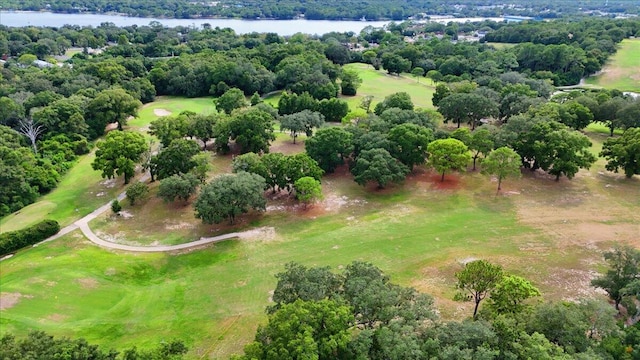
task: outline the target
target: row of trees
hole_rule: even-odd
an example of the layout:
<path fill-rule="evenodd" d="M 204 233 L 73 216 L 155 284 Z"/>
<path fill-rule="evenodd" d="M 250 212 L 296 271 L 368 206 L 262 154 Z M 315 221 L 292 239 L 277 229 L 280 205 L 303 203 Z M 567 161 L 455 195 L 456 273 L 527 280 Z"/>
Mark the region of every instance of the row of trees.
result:
<path fill-rule="evenodd" d="M 286 264 L 284 272 L 275 275 L 278 280 L 273 296 L 274 305 L 267 307 L 268 324 L 259 326 L 254 341 L 245 346 L 245 354 L 236 359 L 289 359 L 304 358 L 327 359 L 339 358 L 344 359 L 534 359 L 630 359 L 639 356 L 638 348 L 640 329 L 637 325 L 625 328 L 617 325 L 614 318 L 615 310 L 603 300 L 583 299 L 576 303 L 539 301 L 540 291 L 526 279 L 505 273 L 501 267 L 482 260 L 468 262 L 456 275 L 457 299 L 475 302 L 472 320 L 446 322 L 439 320 L 431 296 L 394 284 L 381 270 L 369 263 L 354 262 L 346 266 L 340 274 L 333 273 L 328 267 L 308 267 L 295 263 Z M 487 305 L 478 312 L 478 305 L 486 298 Z"/>
<path fill-rule="evenodd" d="M 295 141 L 298 131 L 309 135 L 305 142 L 306 153 L 293 156 L 268 153 L 273 136 L 273 122 L 278 114 L 265 103 L 234 111 L 230 116 L 218 115 L 207 116 L 186 112 L 174 117 L 160 118 L 152 123 L 150 132 L 159 138 L 163 146 L 157 155 L 147 156 L 145 167 L 150 169 L 153 176 L 162 179 L 174 176 L 164 198 L 170 201 L 180 198 L 186 201 L 196 190 L 196 181 L 182 177 L 190 172 L 202 183 L 206 178 L 207 156 L 200 154 L 199 145 L 185 137 L 196 136 L 206 148 L 207 139 L 214 139 L 215 148 L 224 154 L 234 146 L 241 155 L 234 158 L 234 171 L 258 174 L 265 182 L 265 189 L 293 191 L 297 181 L 304 177 L 313 178 L 317 190 L 323 172 L 331 173 L 339 166 L 348 162 L 355 181 L 362 185 L 375 181 L 380 188 L 403 180 L 416 165 L 426 164 L 442 174 L 442 181 L 447 171 L 466 169 L 472 162 L 474 171 L 480 160 L 483 173 L 497 177 L 499 190 L 505 177 L 519 176 L 521 167 L 544 170 L 558 180 L 562 175 L 571 178 L 582 168 L 589 168 L 597 159 L 589 150 L 591 143 L 587 137 L 562 123 L 563 117 L 572 118 L 566 108 L 582 108 L 588 113 L 590 109 L 580 104 L 580 98 L 591 99 L 587 96 L 557 98 L 557 102 L 543 103 L 512 117 L 499 128 L 487 125 L 474 130 L 460 128 L 451 133 L 434 129 L 437 118 L 428 112 L 414 111 L 408 94 L 398 93 L 390 96 L 376 106 L 379 116 L 373 113 L 344 127 L 322 127 L 313 135 L 313 128 L 322 125 L 322 115 L 306 110 L 281 117 L 281 129 L 290 130 Z M 124 174 L 126 183 L 131 178 L 136 164 L 142 161 L 148 150 L 141 134 L 118 132 L 109 134 L 106 142 L 100 144 L 93 167 L 102 171 L 105 178 Z M 638 172 L 637 159 L 638 136 L 635 128 L 630 128 L 623 136 L 605 141 L 601 155 L 607 158 L 607 168 L 613 171 L 621 170 L 629 177 Z M 208 129 L 204 135 L 195 132 L 195 128 Z M 601 101 L 609 102 L 605 92 Z M 320 195 L 318 190 L 309 200 Z M 108 148 L 120 155 L 108 153 Z M 131 154 L 131 158 L 126 158 L 124 153 Z"/>
<path fill-rule="evenodd" d="M 364 17 L 368 20 L 390 19 L 401 20 L 424 13 L 425 9 L 429 9 L 428 14 L 447 15 L 454 13 L 461 16 L 483 16 L 492 17 L 504 15 L 542 16 L 551 18 L 566 15 L 575 15 L 587 10 L 609 12 L 636 13 L 637 9 L 625 1 L 617 0 L 604 4 L 587 3 L 584 7 L 570 3 L 554 4 L 556 3 L 533 4 L 520 0 L 516 0 L 508 6 L 481 6 L 471 1 L 462 1 L 454 5 L 426 0 L 409 3 L 398 1 L 388 2 L 377 0 L 354 4 L 345 4 L 339 1 L 320 2 L 315 0 L 302 2 L 291 0 L 277 2 L 271 1 L 247 2 L 241 7 L 230 1 L 222 1 L 213 6 L 209 4 L 184 1 L 142 1 L 132 4 L 124 0 L 110 1 L 103 0 L 95 1 L 80 0 L 82 1 L 58 0 L 45 4 L 37 0 L 7 0 L 6 7 L 10 9 L 39 11 L 44 10 L 65 13 L 95 12 L 102 13 L 112 12 L 126 14 L 130 16 L 182 18 L 221 17 L 251 19 L 291 19 L 299 17 L 317 20 L 342 20 L 346 19 L 359 20 Z"/>
<path fill-rule="evenodd" d="M 110 360 L 181 360 L 188 350 L 182 341 L 176 340 L 161 343 L 153 349 L 143 350 L 133 347 L 120 352 L 113 349 L 105 349 L 90 343 L 83 339 L 56 338 L 41 331 L 31 331 L 26 338 L 18 339 L 10 334 L 4 334 L 0 340 L 0 357 L 9 360 L 20 360 L 29 357 L 41 359 L 56 359 L 60 358 L 79 359 Z"/>

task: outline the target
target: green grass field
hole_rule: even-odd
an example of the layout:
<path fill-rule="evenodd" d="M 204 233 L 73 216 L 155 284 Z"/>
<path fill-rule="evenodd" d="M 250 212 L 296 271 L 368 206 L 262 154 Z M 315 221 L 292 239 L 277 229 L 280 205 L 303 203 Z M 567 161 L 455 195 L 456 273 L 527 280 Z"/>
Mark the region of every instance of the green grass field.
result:
<path fill-rule="evenodd" d="M 12 214 L 0 219 L 0 232 L 12 231 L 28 226 L 44 219 L 53 219 L 58 221 L 63 227 L 88 214 L 114 197 L 123 190 L 123 179 L 110 180 L 102 179 L 99 172 L 93 170 L 90 165 L 94 158 L 93 153 L 80 158 L 78 162 L 62 179 L 56 188 L 50 193 L 42 197 L 36 202 Z"/>
<path fill-rule="evenodd" d="M 397 92 L 405 92 L 409 93 L 416 107 L 423 108 L 433 108 L 431 100 L 436 87 L 431 80 L 427 78 L 420 78 L 419 82 L 410 74 L 403 74 L 400 76 L 387 74 L 384 70 L 375 70 L 371 65 L 359 63 L 352 63 L 344 66 L 345 69 L 351 69 L 356 70 L 362 79 L 362 84 L 358 90 L 356 96 L 341 96 L 342 99 L 347 101 L 351 110 L 355 110 L 365 96 L 373 96 L 372 109 L 377 103 L 382 101 L 385 97 Z M 278 92 L 265 98 L 264 101 L 276 107 L 280 96 Z"/>
<path fill-rule="evenodd" d="M 499 50 L 510 48 L 514 47 L 514 46 L 518 44 L 513 43 L 509 43 L 491 42 L 487 42 L 486 44 L 494 47 Z"/>
<path fill-rule="evenodd" d="M 15 213 L 0 219 L 0 232 L 17 230 L 48 218 L 57 220 L 63 227 L 86 215 L 113 198 L 124 189 L 123 182 L 120 178 L 110 181 L 101 178 L 100 173 L 91 169 L 91 163 L 94 158 L 93 153 L 80 158 L 77 163 L 63 178 L 58 187 L 48 194 L 40 198 L 37 202 L 26 207 Z M 128 124 L 129 129 L 145 131 L 152 120 L 157 119 L 162 110 L 174 114 L 187 110 L 198 112 L 211 112 L 216 110 L 211 98 L 200 98 L 190 99 L 171 97 L 159 97 L 155 102 L 145 105 L 139 112 L 138 118 L 130 120 Z"/>
<path fill-rule="evenodd" d="M 605 172 L 603 158 L 589 171 L 582 171 L 572 180 L 555 181 L 545 174 L 525 172 L 520 180 L 505 180 L 502 195 L 495 196 L 495 182 L 476 172 L 448 175 L 445 183 L 439 183 L 439 176 L 419 167 L 403 184 L 381 191 L 356 185 L 344 168 L 323 178 L 324 201 L 303 212 L 289 199 L 270 199 L 266 214 L 244 216 L 234 228 L 226 224 L 204 226 L 195 219 L 189 204 L 165 204 L 152 197 L 143 206 L 123 207 L 134 217 L 119 220 L 106 214 L 91 223 L 94 230 L 146 244 L 185 242 L 203 235 L 254 228 L 265 228 L 254 236 L 173 254 L 136 254 L 104 250 L 90 244 L 78 230 L 52 242 L 19 252 L 16 256 L 0 262 L 1 296 L 16 300 L 0 311 L 0 334 L 11 332 L 21 336 L 33 329 L 41 329 L 56 335 L 83 337 L 92 342 L 119 349 L 131 346 L 150 347 L 164 340 L 183 339 L 190 347 L 189 358 L 225 359 L 251 341 L 258 324 L 266 319 L 264 311 L 276 282 L 274 275 L 282 270 L 287 262 L 297 261 L 310 266 L 328 265 L 336 269 L 356 260 L 370 261 L 392 276 L 393 281 L 432 294 L 443 319 L 469 317 L 471 305 L 453 302 L 455 274 L 467 259 L 483 258 L 502 265 L 507 271 L 529 278 L 548 299 L 573 299 L 594 294 L 588 284 L 604 250 L 616 241 L 640 245 L 640 180 Z M 2 227 L 18 228 L 31 221 L 50 216 L 67 223 L 107 201 L 121 189 L 120 180 L 114 188 L 102 189 L 100 174 L 90 169 L 91 156 L 86 156 L 65 178 L 58 188 L 33 206 L 2 220 Z M 209 99 L 162 98 L 140 110 L 140 118 L 130 121 L 130 128 L 142 130 L 157 116 L 157 108 L 174 113 L 184 110 L 213 111 Z M 271 150 L 292 153 L 304 150 L 303 138 L 294 146 L 287 133 L 278 133 Z M 598 127 L 587 129 L 597 154 L 606 136 Z M 214 173 L 229 171 L 230 156 L 213 156 Z M 386 76 L 372 71 L 371 77 Z M 100 191 L 108 193 L 100 197 L 95 195 Z"/>
<path fill-rule="evenodd" d="M 373 101 L 372 106 L 381 101 L 387 96 L 397 92 L 406 92 L 410 94 L 413 102 L 416 107 L 425 108 L 433 108 L 431 100 L 436 87 L 431 80 L 427 78 L 420 78 L 419 82 L 410 74 L 402 74 L 401 76 L 391 75 L 382 70 L 375 70 L 371 65 L 358 63 L 344 65 L 345 69 L 352 69 L 357 71 L 363 81 L 361 86 L 354 97 L 344 97 L 349 103 L 351 109 L 355 109 L 360 103 L 361 99 L 365 96 L 373 96 Z"/>
<path fill-rule="evenodd" d="M 617 89 L 623 91 L 640 92 L 640 39 L 624 39 L 621 43 L 617 52 L 608 62 L 603 69 L 602 73 L 597 76 L 586 78 L 586 84 L 594 85 L 609 89 Z"/>

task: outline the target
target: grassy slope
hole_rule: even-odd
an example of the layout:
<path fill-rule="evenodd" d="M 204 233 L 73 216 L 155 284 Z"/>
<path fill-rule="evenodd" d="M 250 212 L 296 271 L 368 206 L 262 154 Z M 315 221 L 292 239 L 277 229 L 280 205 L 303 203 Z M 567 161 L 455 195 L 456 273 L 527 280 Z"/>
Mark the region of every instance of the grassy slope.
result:
<path fill-rule="evenodd" d="M 123 180 L 119 178 L 114 181 L 105 181 L 100 176 L 100 172 L 95 171 L 90 167 L 94 157 L 93 153 L 80 158 L 77 163 L 63 178 L 58 187 L 48 194 L 40 198 L 37 202 L 26 207 L 15 213 L 0 219 L 0 232 L 13 231 L 33 224 L 46 218 L 50 218 L 59 221 L 63 227 L 93 211 L 123 190 Z M 161 97 L 156 101 L 143 107 L 139 112 L 139 117 L 129 121 L 129 128 L 133 130 L 139 130 L 158 117 L 154 113 L 154 109 L 162 109 L 175 113 L 187 110 L 198 112 L 216 111 L 210 98 L 189 99 L 170 97 Z"/>
<path fill-rule="evenodd" d="M 0 220 L 0 232 L 17 230 L 47 218 L 57 220 L 63 226 L 67 225 L 91 212 L 112 198 L 123 189 L 123 179 L 118 179 L 114 181 L 105 181 L 100 177 L 100 173 L 91 169 L 91 163 L 94 158 L 94 153 L 81 157 L 77 164 L 64 176 L 58 187 L 48 194 L 42 197 L 36 202 Z"/>
<path fill-rule="evenodd" d="M 587 84 L 595 85 L 610 89 L 617 89 L 623 91 L 627 91 L 640 92 L 640 39 L 624 39 L 617 52 L 609 61 L 605 66 L 602 74 L 585 79 Z"/>

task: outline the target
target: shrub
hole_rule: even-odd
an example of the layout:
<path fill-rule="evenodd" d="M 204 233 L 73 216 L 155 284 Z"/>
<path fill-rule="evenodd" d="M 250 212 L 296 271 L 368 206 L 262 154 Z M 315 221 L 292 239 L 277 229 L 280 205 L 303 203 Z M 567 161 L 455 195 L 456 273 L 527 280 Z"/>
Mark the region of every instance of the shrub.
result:
<path fill-rule="evenodd" d="M 114 199 L 111 204 L 111 209 L 114 214 L 118 215 L 119 213 L 122 209 L 122 207 L 120 203 L 117 199 Z"/>
<path fill-rule="evenodd" d="M 48 238 L 59 232 L 60 226 L 56 220 L 44 220 L 36 224 L 21 230 L 10 232 L 0 234 L 0 256 L 13 252 L 27 246 L 35 244 Z"/>

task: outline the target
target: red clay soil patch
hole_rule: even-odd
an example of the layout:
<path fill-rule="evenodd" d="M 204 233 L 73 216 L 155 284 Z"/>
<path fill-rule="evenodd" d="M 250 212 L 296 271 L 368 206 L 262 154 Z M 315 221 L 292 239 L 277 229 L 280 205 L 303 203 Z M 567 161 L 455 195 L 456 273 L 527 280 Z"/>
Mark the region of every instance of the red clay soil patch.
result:
<path fill-rule="evenodd" d="M 318 203 L 314 204 L 309 204 L 306 208 L 302 205 L 294 207 L 299 215 L 305 218 L 309 218 L 313 219 L 319 216 L 326 214 L 327 210 L 323 203 Z"/>
<path fill-rule="evenodd" d="M 429 179 L 433 187 L 439 190 L 458 190 L 461 186 L 461 180 L 458 174 L 446 174 L 443 182 L 441 174 L 432 174 Z"/>
<path fill-rule="evenodd" d="M 418 167 L 413 170 L 407 177 L 406 182 L 409 185 L 415 185 L 419 187 L 424 187 L 426 186 L 440 190 L 458 190 L 461 186 L 461 179 L 459 175 L 455 173 L 447 173 L 443 182 L 442 180 L 442 175 L 426 169 Z"/>

